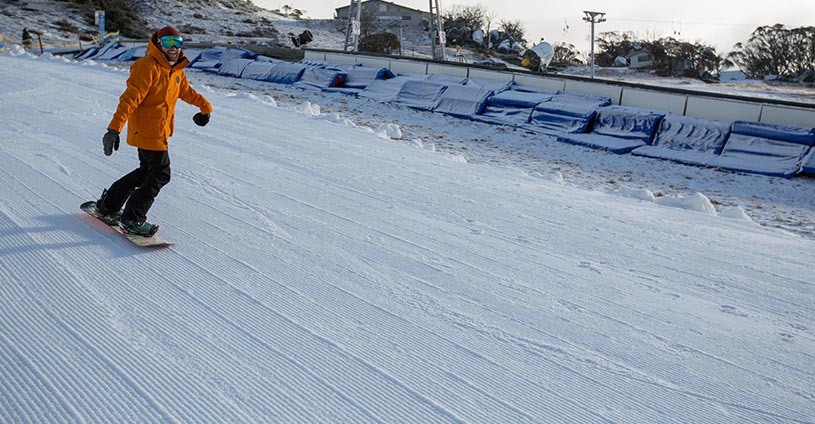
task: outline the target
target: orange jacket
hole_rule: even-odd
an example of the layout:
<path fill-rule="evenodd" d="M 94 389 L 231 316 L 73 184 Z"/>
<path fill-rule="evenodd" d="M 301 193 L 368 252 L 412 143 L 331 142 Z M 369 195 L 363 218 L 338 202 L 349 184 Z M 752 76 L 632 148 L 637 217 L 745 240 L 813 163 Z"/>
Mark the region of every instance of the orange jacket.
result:
<path fill-rule="evenodd" d="M 162 151 L 168 150 L 168 139 L 173 133 L 176 101 L 180 98 L 187 103 L 198 107 L 204 115 L 212 112 L 212 105 L 189 85 L 184 69 L 191 62 L 181 53 L 175 66 L 171 66 L 163 52 L 152 42 L 148 42 L 146 55 L 134 63 L 131 67 L 126 89 L 120 97 L 118 107 L 108 127 L 121 133 L 126 122 L 128 124 L 127 139 L 128 144 L 145 150 Z"/>

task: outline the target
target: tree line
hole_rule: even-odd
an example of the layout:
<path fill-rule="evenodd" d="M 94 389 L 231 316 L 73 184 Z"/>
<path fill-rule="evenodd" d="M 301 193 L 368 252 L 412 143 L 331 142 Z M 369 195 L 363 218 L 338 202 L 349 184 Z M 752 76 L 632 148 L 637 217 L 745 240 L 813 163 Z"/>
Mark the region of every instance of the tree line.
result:
<path fill-rule="evenodd" d="M 632 32 L 613 31 L 600 33 L 596 40 L 597 49 L 595 63 L 601 66 L 613 66 L 621 60 L 617 58 L 629 58 L 632 53 L 645 52 L 650 58 L 650 63 L 642 68 L 663 76 L 684 76 L 705 79 L 717 79 L 723 69 L 737 67 L 749 77 L 761 79 L 770 77 L 788 81 L 815 82 L 815 27 L 788 28 L 781 24 L 757 27 L 746 42 L 736 44 L 731 52 L 721 56 L 712 45 L 700 42 L 691 43 L 671 37 L 651 39 L 639 37 Z M 486 28 L 488 33 L 497 34 L 489 28 L 496 14 L 481 5 L 458 6 L 454 5 L 442 16 L 445 30 L 456 35 L 456 42 L 464 46 L 493 49 L 495 45 L 486 45 L 473 40 L 470 34 L 479 29 Z M 566 43 L 553 43 L 554 55 L 552 63 L 565 65 L 588 63 L 588 55 L 583 55 L 574 45 Z M 496 27 L 501 37 L 508 37 L 528 49 L 525 31 L 519 21 L 500 21 Z"/>

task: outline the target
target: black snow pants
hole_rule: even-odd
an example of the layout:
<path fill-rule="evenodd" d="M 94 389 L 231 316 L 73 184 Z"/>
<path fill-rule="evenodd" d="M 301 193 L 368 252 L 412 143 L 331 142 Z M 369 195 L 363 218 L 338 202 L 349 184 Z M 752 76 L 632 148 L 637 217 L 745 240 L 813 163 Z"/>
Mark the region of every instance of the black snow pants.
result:
<path fill-rule="evenodd" d="M 125 206 L 122 217 L 123 221 L 131 220 L 142 223 L 146 221 L 147 213 L 162 187 L 169 183 L 171 178 L 170 159 L 167 151 L 154 151 L 138 149 L 140 166 L 111 185 L 104 199 L 103 209 L 109 211 L 118 211 L 124 204 Z"/>

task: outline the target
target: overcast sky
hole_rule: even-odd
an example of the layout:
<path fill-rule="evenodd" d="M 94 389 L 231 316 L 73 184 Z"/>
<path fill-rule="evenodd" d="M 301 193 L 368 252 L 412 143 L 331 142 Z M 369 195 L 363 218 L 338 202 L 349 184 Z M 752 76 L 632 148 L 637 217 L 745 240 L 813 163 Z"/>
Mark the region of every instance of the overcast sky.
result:
<path fill-rule="evenodd" d="M 505 0 L 500 2 L 480 0 L 439 0 L 442 12 L 455 5 L 483 5 L 488 10 L 494 11 L 498 20 L 521 21 L 526 32 L 526 40 L 534 44 L 542 38 L 552 43 L 565 42 L 573 44 L 584 53 L 589 50 L 590 24 L 583 22 L 584 11 L 594 11 L 605 12 L 607 21 L 596 26 L 596 32 L 613 31 L 634 31 L 639 37 L 655 36 L 659 37 L 672 36 L 690 42 L 699 41 L 715 47 L 722 54 L 729 52 L 736 42 L 746 42 L 754 29 L 759 26 L 781 23 L 790 28 L 805 26 L 815 26 L 815 0 L 777 0 L 773 2 L 762 0 L 676 0 L 668 2 L 654 1 L 615 0 L 611 1 L 581 0 L 546 2 L 539 0 Z M 257 5 L 269 9 L 276 9 L 286 4 L 292 7 L 303 10 L 312 18 L 332 18 L 335 8 L 349 5 L 351 0 L 253 0 Z M 394 3 L 421 10 L 429 10 L 429 0 L 395 0 Z"/>

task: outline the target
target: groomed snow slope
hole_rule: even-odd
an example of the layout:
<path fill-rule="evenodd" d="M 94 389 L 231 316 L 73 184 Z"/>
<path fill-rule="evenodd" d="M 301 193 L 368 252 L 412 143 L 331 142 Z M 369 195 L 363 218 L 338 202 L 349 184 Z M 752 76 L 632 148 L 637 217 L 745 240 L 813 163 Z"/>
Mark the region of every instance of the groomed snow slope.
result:
<path fill-rule="evenodd" d="M 128 73 L 45 58 L 0 57 L 0 422 L 230 422 L 709 423 L 815 423 L 815 288 L 814 241 L 736 220 L 619 196 L 586 191 L 508 167 L 473 164 L 354 126 L 347 119 L 275 107 L 269 99 L 200 89 L 216 107 L 210 125 L 200 129 L 189 120 L 196 110 L 180 102 L 171 149 L 174 173 L 150 214 L 175 247 L 153 250 L 136 247 L 80 212 L 77 206 L 136 165 L 136 150 L 128 146 L 105 158 L 100 142 Z"/>

